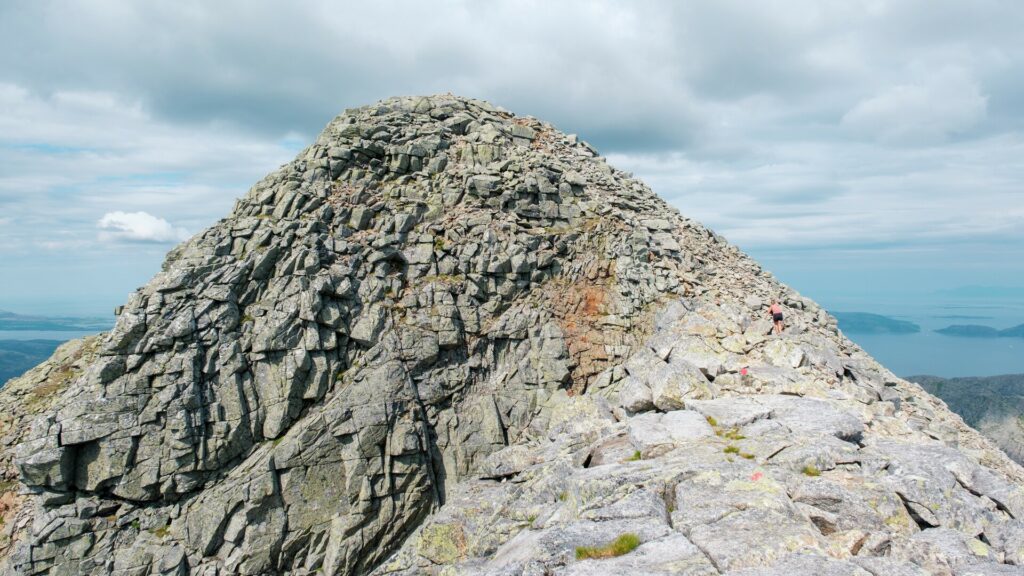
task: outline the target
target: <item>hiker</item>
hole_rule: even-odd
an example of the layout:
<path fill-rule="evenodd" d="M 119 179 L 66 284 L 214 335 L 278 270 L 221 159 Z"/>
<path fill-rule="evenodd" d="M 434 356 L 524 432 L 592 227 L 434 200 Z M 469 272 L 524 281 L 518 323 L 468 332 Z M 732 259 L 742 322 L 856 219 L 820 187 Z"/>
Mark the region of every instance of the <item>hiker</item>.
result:
<path fill-rule="evenodd" d="M 774 334 L 781 334 L 784 328 L 782 308 L 777 300 L 773 300 L 769 310 L 774 326 Z"/>

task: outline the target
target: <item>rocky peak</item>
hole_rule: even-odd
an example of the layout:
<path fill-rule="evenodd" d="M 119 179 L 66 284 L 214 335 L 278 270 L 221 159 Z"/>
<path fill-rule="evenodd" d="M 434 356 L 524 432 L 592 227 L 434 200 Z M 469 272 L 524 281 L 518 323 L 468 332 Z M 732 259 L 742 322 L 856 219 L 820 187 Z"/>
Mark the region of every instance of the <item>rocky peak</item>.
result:
<path fill-rule="evenodd" d="M 29 574 L 506 574 L 731 573 L 761 566 L 780 574 L 913 574 L 925 570 L 1015 570 L 1024 540 L 1022 471 L 921 389 L 897 379 L 840 335 L 833 319 L 706 228 L 680 215 L 640 182 L 609 166 L 590 145 L 545 123 L 473 100 L 448 96 L 391 99 L 343 113 L 297 158 L 252 187 L 227 218 L 170 252 L 160 274 L 130 297 L 113 329 L 34 421 L 5 442 L 18 449 L 7 471 L 22 483 L 6 559 L 9 570 Z M 44 389 L 58 360 L 0 397 L 16 409 L 24 390 Z M 776 297 L 786 305 L 788 331 L 772 337 L 765 304 Z M 584 559 L 621 535 L 638 547 L 612 559 Z"/>

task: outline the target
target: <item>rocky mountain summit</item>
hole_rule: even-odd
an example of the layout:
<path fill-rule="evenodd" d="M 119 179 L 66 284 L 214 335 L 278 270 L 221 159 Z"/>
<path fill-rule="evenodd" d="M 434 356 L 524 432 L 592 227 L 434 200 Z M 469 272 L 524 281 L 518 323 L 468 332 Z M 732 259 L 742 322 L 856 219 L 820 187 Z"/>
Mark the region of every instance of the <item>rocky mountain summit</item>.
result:
<path fill-rule="evenodd" d="M 53 358 L 0 391 L 4 519 L 0 566 L 11 574 L 219 575 L 238 574 L 506 575 L 725 574 L 819 575 L 1022 574 L 1024 559 L 1024 471 L 919 386 L 898 379 L 842 336 L 832 318 L 710 231 L 674 210 L 640 182 L 609 166 L 590 145 L 543 122 L 470 99 L 438 96 L 393 99 L 343 113 L 296 159 L 256 184 L 225 219 L 170 252 L 161 273 L 131 296 L 109 334 L 60 348 Z M 776 297 L 786 306 L 788 331 L 771 336 L 765 306 Z"/>

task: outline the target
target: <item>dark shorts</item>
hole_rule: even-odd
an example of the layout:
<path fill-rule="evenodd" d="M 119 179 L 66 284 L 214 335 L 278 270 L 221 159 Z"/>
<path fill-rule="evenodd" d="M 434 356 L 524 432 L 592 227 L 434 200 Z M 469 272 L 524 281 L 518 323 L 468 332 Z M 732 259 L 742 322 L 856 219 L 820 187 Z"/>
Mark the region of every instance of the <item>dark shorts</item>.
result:
<path fill-rule="evenodd" d="M 783 320 L 783 314 L 781 313 L 774 313 L 772 317 L 774 322 L 782 322 Z"/>

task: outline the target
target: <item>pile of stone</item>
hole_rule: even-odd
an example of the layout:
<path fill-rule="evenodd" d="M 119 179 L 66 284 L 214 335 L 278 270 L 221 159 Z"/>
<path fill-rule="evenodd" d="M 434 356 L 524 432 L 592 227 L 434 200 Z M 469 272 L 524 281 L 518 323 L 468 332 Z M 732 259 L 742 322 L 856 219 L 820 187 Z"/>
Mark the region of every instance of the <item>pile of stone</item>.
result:
<path fill-rule="evenodd" d="M 16 412 L 30 389 L 40 415 L 9 438 L 0 466 L 10 480 L 1 566 L 16 574 L 829 574 L 1018 573 L 1024 539 L 1024 471 L 918 387 L 895 378 L 842 336 L 826 311 L 782 284 L 717 235 L 679 214 L 641 183 L 608 165 L 590 145 L 543 122 L 455 96 L 392 99 L 341 114 L 300 156 L 256 185 L 224 220 L 170 252 L 158 277 L 132 295 L 113 329 L 72 372 L 59 357 L 0 392 L 0 404 Z M 600 547 L 625 535 L 639 546 L 616 557 L 576 558 L 577 548 Z M 773 337 L 765 305 L 782 300 L 790 330 Z"/>

